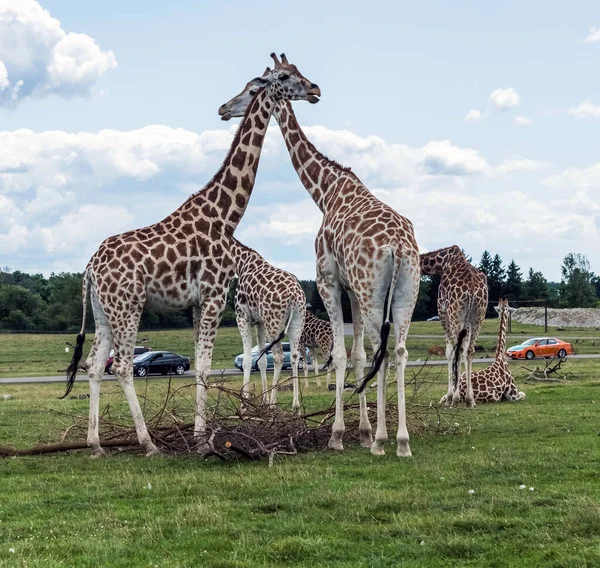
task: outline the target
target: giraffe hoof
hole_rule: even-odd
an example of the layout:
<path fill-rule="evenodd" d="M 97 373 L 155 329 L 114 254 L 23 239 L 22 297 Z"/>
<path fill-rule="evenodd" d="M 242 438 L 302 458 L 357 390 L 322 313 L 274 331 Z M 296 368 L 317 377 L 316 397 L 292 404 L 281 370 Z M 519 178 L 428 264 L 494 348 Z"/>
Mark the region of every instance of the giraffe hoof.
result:
<path fill-rule="evenodd" d="M 341 440 L 335 440 L 331 438 L 328 443 L 328 448 L 332 450 L 339 451 L 343 451 L 343 445 Z"/>
<path fill-rule="evenodd" d="M 385 455 L 384 443 L 382 442 L 374 441 L 371 446 L 370 450 L 372 455 L 376 455 L 378 456 Z"/>
<path fill-rule="evenodd" d="M 153 444 L 146 449 L 145 456 L 148 457 L 152 457 L 161 455 L 161 453 L 159 449 Z"/>
<path fill-rule="evenodd" d="M 476 406 L 476 402 L 473 400 L 467 400 L 466 403 L 466 407 L 471 408 L 477 407 Z"/>
<path fill-rule="evenodd" d="M 99 449 L 93 449 L 91 453 L 90 458 L 95 459 L 106 457 L 106 454 L 102 448 L 97 448 Z"/>
<path fill-rule="evenodd" d="M 365 448 L 369 448 L 371 447 L 373 442 L 372 431 L 371 429 L 366 429 L 364 430 L 359 430 L 359 434 L 361 445 L 361 446 Z"/>
<path fill-rule="evenodd" d="M 396 454 L 398 458 L 408 457 L 412 457 L 412 454 L 409 445 L 408 441 L 398 441 L 397 446 Z"/>

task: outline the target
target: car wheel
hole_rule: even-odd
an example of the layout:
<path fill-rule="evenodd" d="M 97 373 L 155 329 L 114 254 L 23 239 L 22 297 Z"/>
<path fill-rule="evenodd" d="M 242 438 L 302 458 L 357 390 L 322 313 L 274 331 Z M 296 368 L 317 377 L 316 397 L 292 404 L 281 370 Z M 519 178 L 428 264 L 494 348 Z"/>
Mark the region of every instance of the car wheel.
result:
<path fill-rule="evenodd" d="M 558 357 L 562 359 L 566 357 L 567 355 L 566 350 L 564 349 L 560 349 L 558 352 Z"/>
<path fill-rule="evenodd" d="M 535 355 L 533 351 L 527 351 L 526 354 L 526 358 L 527 360 L 531 360 L 534 359 Z"/>
<path fill-rule="evenodd" d="M 140 377 L 143 377 L 147 375 L 147 369 L 144 367 L 138 367 L 136 371 L 136 375 Z"/>
<path fill-rule="evenodd" d="M 184 365 L 180 364 L 175 367 L 175 371 L 177 375 L 182 375 L 185 373 L 185 369 Z"/>
<path fill-rule="evenodd" d="M 106 373 L 110 375 L 112 375 L 112 364 L 108 366 L 107 366 L 105 370 Z"/>

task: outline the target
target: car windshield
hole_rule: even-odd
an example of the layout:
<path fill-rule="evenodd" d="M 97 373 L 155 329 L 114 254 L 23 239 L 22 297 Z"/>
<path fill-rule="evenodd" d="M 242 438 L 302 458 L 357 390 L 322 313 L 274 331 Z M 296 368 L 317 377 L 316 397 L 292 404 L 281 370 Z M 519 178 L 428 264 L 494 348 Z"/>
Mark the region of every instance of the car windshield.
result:
<path fill-rule="evenodd" d="M 536 339 L 531 339 L 527 341 L 526 341 L 521 344 L 523 346 L 530 346 L 535 344 L 538 340 Z"/>
<path fill-rule="evenodd" d="M 155 355 L 155 353 L 153 352 L 146 352 L 135 357 L 134 359 L 136 362 L 148 360 L 151 357 Z"/>

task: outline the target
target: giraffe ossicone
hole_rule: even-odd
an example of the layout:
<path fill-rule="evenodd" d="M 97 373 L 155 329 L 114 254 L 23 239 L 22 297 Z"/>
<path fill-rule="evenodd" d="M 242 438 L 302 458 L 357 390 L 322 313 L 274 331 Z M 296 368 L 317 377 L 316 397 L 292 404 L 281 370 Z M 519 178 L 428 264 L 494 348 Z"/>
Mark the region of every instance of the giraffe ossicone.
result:
<path fill-rule="evenodd" d="M 272 113 L 279 101 L 289 99 L 317 102 L 320 92 L 318 86 L 306 79 L 295 66 L 287 65 L 284 70 L 259 79 L 259 87 L 250 102 L 222 166 L 207 185 L 188 199 L 175 211 L 158 223 L 107 238 L 93 255 L 85 270 L 82 288 L 83 316 L 81 329 L 67 374 L 67 395 L 72 389 L 83 352 L 87 299 L 89 294 L 94 315 L 96 331 L 91 350 L 84 365 L 90 376 L 90 411 L 87 443 L 95 456 L 103 454 L 99 438 L 99 395 L 104 366 L 110 350 L 114 344 L 113 372 L 124 390 L 133 418 L 139 442 L 149 456 L 158 452 L 148 432 L 134 388 L 132 359 L 141 313 L 145 305 L 164 310 L 180 310 L 192 306 L 194 315 L 196 394 L 195 433 L 201 451 L 206 448 L 206 397 L 215 337 L 225 305 L 228 287 L 235 270 L 234 261 L 229 250 L 229 240 L 246 209 L 254 184 L 262 147 Z"/>

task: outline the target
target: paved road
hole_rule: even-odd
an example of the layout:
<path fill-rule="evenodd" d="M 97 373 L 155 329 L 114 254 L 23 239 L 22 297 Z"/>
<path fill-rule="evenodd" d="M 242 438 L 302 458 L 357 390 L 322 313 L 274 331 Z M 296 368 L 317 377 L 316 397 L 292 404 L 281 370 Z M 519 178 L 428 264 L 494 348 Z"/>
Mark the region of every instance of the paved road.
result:
<path fill-rule="evenodd" d="M 4 378 L 0 379 L 0 385 L 5 384 L 34 383 L 46 383 L 65 382 L 65 375 L 58 376 L 32 377 Z M 446 360 L 431 360 L 426 362 L 419 360 L 408 362 L 407 366 L 412 367 L 418 367 L 424 364 L 428 366 L 447 366 Z M 569 359 L 600 359 L 600 354 L 583 354 L 569 356 Z M 489 363 L 493 361 L 493 358 L 477 358 L 472 361 L 475 363 Z M 226 369 L 224 375 L 241 375 L 242 373 L 236 369 Z M 88 378 L 87 375 L 79 375 L 76 380 L 78 382 L 87 382 Z M 210 376 L 221 376 L 222 370 L 212 370 Z M 112 375 L 105 375 L 103 380 L 114 381 L 117 379 Z M 193 373 L 185 373 L 182 378 L 186 378 L 194 379 Z M 164 376 L 151 376 L 150 379 L 158 379 L 165 378 Z M 308 376 L 314 375 L 311 368 L 311 374 Z"/>

